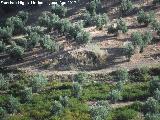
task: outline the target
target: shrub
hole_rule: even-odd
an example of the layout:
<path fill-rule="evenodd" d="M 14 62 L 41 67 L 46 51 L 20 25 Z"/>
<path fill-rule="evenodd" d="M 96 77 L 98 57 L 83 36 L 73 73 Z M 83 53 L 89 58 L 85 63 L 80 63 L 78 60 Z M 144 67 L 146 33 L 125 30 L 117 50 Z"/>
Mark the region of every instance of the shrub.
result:
<path fill-rule="evenodd" d="M 160 101 L 160 90 L 157 88 L 154 93 L 154 97 L 156 100 Z"/>
<path fill-rule="evenodd" d="M 72 88 L 72 92 L 73 96 L 79 99 L 80 97 L 81 99 L 82 91 L 82 86 L 78 83 L 74 83 Z"/>
<path fill-rule="evenodd" d="M 78 33 L 77 32 L 76 41 L 78 44 L 84 44 L 89 42 L 90 41 L 91 41 L 90 33 L 88 32 L 82 31 Z"/>
<path fill-rule="evenodd" d="M 50 35 L 45 35 L 42 39 L 40 43 L 41 43 L 42 48 L 52 52 L 54 52 L 58 50 L 58 46 L 55 42 L 55 41 L 51 39 Z"/>
<path fill-rule="evenodd" d="M 118 90 L 112 90 L 109 94 L 109 99 L 110 99 L 112 103 L 116 103 L 117 101 L 122 99 L 121 92 Z"/>
<path fill-rule="evenodd" d="M 90 113 L 91 115 L 92 120 L 105 120 L 109 113 L 110 109 L 109 103 L 108 102 L 98 101 L 96 105 L 91 107 Z"/>
<path fill-rule="evenodd" d="M 118 110 L 117 110 L 115 114 L 116 118 L 115 120 L 130 120 L 136 118 L 138 116 L 138 112 L 133 110 L 134 109 L 128 109 L 120 110 L 122 109 Z"/>
<path fill-rule="evenodd" d="M 42 27 L 38 26 L 28 26 L 24 28 L 26 29 L 25 30 L 28 35 L 31 35 L 33 33 L 38 33 L 40 36 L 43 32 L 42 29 L 43 31 Z"/>
<path fill-rule="evenodd" d="M 6 25 L 13 29 L 13 34 L 19 34 L 24 32 L 24 24 L 22 20 L 21 18 L 20 20 L 20 18 L 16 16 L 17 17 L 13 17 L 7 18 L 6 23 Z"/>
<path fill-rule="evenodd" d="M 155 20 L 155 13 L 153 11 L 149 11 L 151 12 L 145 13 L 142 9 L 138 14 L 137 21 L 139 22 L 137 23 L 144 24 L 147 26 Z"/>
<path fill-rule="evenodd" d="M 23 23 L 26 23 L 28 19 L 29 13 L 24 11 L 19 11 L 17 15 L 21 20 L 22 18 Z"/>
<path fill-rule="evenodd" d="M 149 89 L 150 93 L 154 93 L 154 91 L 158 88 L 160 91 L 160 80 L 158 76 L 154 76 L 156 77 L 153 77 L 149 84 Z"/>
<path fill-rule="evenodd" d="M 9 53 L 11 57 L 12 58 L 18 59 L 16 60 L 22 59 L 24 52 L 24 48 L 22 48 L 22 47 L 17 45 L 13 45 L 10 50 L 10 53 Z"/>
<path fill-rule="evenodd" d="M 53 5 L 51 9 L 51 12 L 59 16 L 60 17 L 65 17 L 67 12 L 67 8 L 62 5 L 56 4 L 57 5 Z"/>
<path fill-rule="evenodd" d="M 17 113 L 19 109 L 20 105 L 20 104 L 17 98 L 16 98 L 11 95 L 12 96 L 9 96 L 6 102 L 5 106 L 8 113 Z"/>
<path fill-rule="evenodd" d="M 143 39 L 141 33 L 137 32 L 133 32 L 131 35 L 131 39 L 134 46 L 135 47 L 140 47 L 140 49 L 143 45 Z"/>
<path fill-rule="evenodd" d="M 9 85 L 9 81 L 5 79 L 5 78 L 1 73 L 0 76 L 0 90 L 4 90 L 8 89 Z"/>
<path fill-rule="evenodd" d="M 63 107 L 68 107 L 69 105 L 69 100 L 68 96 L 63 96 L 65 97 L 61 96 L 60 97 L 60 103 L 61 103 Z"/>
<path fill-rule="evenodd" d="M 155 5 L 160 4 L 160 0 L 153 0 L 153 4 Z"/>
<path fill-rule="evenodd" d="M 124 82 L 128 81 L 128 73 L 127 69 L 123 69 L 125 68 L 117 70 L 115 74 L 116 76 L 115 75 L 116 80 Z"/>
<path fill-rule="evenodd" d="M 9 42 L 10 44 L 10 38 L 11 40 L 13 29 L 11 27 L 7 27 L 1 28 L 0 26 L 0 39 L 4 40 L 2 41 L 8 44 Z"/>
<path fill-rule="evenodd" d="M 38 18 L 38 22 L 40 26 L 48 27 L 50 23 L 50 16 L 48 12 L 42 12 L 42 15 Z"/>
<path fill-rule="evenodd" d="M 0 53 L 5 51 L 6 49 L 5 42 L 4 44 L 1 40 L 0 43 Z"/>
<path fill-rule="evenodd" d="M 41 39 L 41 37 L 38 33 L 34 32 L 31 33 L 31 34 L 26 37 L 28 41 L 28 46 L 29 48 L 33 48 L 38 44 Z"/>
<path fill-rule="evenodd" d="M 60 22 L 60 27 L 58 29 L 62 34 L 66 34 L 69 33 L 70 29 L 72 25 L 70 21 L 67 19 L 62 19 Z"/>
<path fill-rule="evenodd" d="M 117 30 L 119 30 L 123 32 L 124 33 L 126 33 L 128 30 L 128 28 L 125 22 L 121 17 L 117 22 Z"/>
<path fill-rule="evenodd" d="M 47 79 L 43 76 L 38 74 L 39 75 L 35 75 L 31 80 L 31 84 L 33 92 L 37 92 L 38 91 L 42 88 L 48 83 Z"/>
<path fill-rule="evenodd" d="M 118 81 L 116 85 L 116 89 L 119 91 L 123 91 L 124 88 L 123 83 L 122 81 Z"/>
<path fill-rule="evenodd" d="M 108 33 L 111 34 L 117 34 L 118 32 L 117 26 L 114 25 L 116 24 L 113 24 L 109 26 L 108 29 Z"/>
<path fill-rule="evenodd" d="M 151 113 L 152 114 L 160 112 L 159 111 L 159 102 L 152 97 L 149 97 L 145 103 L 144 102 L 143 110 L 144 114 Z"/>
<path fill-rule="evenodd" d="M 92 16 L 88 13 L 86 12 L 84 15 L 84 20 L 85 26 L 89 26 L 93 25 L 95 20 L 93 16 Z"/>
<path fill-rule="evenodd" d="M 133 5 L 131 1 L 129 0 L 121 0 L 120 6 L 120 10 L 123 15 L 125 15 L 125 14 L 133 9 Z"/>
<path fill-rule="evenodd" d="M 88 84 L 88 75 L 87 74 L 83 72 L 82 74 L 82 72 L 77 74 L 74 76 L 74 81 L 80 83 L 78 84 L 85 85 L 87 82 Z"/>
<path fill-rule="evenodd" d="M 86 10 L 91 14 L 89 15 L 94 16 L 96 13 L 96 6 L 97 8 L 96 3 L 95 1 L 91 1 L 86 8 Z"/>
<path fill-rule="evenodd" d="M 160 114 L 153 114 L 147 113 L 144 118 L 144 120 L 160 120 Z"/>
<path fill-rule="evenodd" d="M 103 13 L 105 14 L 101 15 L 100 14 L 95 16 L 95 22 L 97 29 L 101 30 L 106 23 L 107 25 L 107 23 L 109 19 L 107 15 L 108 14 Z"/>
<path fill-rule="evenodd" d="M 133 54 L 134 56 L 134 46 L 131 44 L 127 44 L 123 50 L 123 54 L 127 57 L 125 58 L 128 58 L 129 62 L 132 56 Z"/>
<path fill-rule="evenodd" d="M 0 116 L 1 120 L 6 120 L 7 118 L 7 114 L 6 110 L 1 107 L 0 108 Z"/>
<path fill-rule="evenodd" d="M 63 112 L 63 108 L 62 104 L 58 101 L 54 101 L 53 105 L 52 106 L 51 113 L 56 116 L 62 113 Z"/>
<path fill-rule="evenodd" d="M 21 95 L 20 96 L 22 103 L 27 103 L 31 101 L 32 97 L 32 89 L 30 88 L 25 88 L 25 89 L 21 91 Z"/>

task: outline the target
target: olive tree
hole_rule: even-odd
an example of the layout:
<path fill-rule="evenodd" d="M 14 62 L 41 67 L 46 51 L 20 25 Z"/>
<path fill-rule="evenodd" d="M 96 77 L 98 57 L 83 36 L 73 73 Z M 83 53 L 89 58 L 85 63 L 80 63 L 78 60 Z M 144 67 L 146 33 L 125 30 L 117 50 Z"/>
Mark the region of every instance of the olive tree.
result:
<path fill-rule="evenodd" d="M 51 12 L 59 16 L 60 17 L 65 17 L 67 12 L 67 8 L 62 5 L 56 4 L 57 5 L 53 5 L 51 9 Z"/>
<path fill-rule="evenodd" d="M 17 59 L 18 60 L 23 58 L 24 50 L 24 48 L 20 46 L 16 45 L 12 45 L 9 51 L 10 57 L 13 58 Z"/>
<path fill-rule="evenodd" d="M 68 107 L 69 105 L 69 100 L 68 96 L 60 96 L 60 103 L 61 103 L 63 107 Z"/>
<path fill-rule="evenodd" d="M 74 81 L 77 82 L 82 85 L 84 84 L 84 85 L 88 83 L 89 82 L 88 79 L 88 75 L 86 73 L 82 72 L 77 74 L 74 76 Z"/>
<path fill-rule="evenodd" d="M 129 77 L 129 75 L 127 69 L 123 68 L 120 69 L 115 72 L 115 76 L 116 80 L 121 81 L 124 83 L 124 82 L 128 81 Z"/>
<path fill-rule="evenodd" d="M 117 22 L 117 30 L 123 31 L 121 32 L 124 33 L 128 32 L 128 28 L 125 22 L 121 17 Z"/>
<path fill-rule="evenodd" d="M 0 41 L 0 53 L 3 52 L 5 52 L 6 48 L 6 46 L 4 42 Z"/>
<path fill-rule="evenodd" d="M 160 78 L 158 76 L 154 76 L 150 82 L 149 83 L 149 90 L 151 94 L 155 92 L 154 91 L 157 89 L 160 90 Z"/>
<path fill-rule="evenodd" d="M 54 102 L 51 109 L 51 113 L 56 116 L 62 113 L 63 112 L 63 108 L 62 104 L 58 101 L 54 101 Z"/>
<path fill-rule="evenodd" d="M 120 10 L 123 16 L 124 15 L 126 14 L 133 9 L 133 5 L 131 1 L 132 0 L 121 0 L 120 6 Z"/>
<path fill-rule="evenodd" d="M 78 33 L 77 34 L 77 35 L 75 39 L 76 43 L 80 44 L 84 44 L 90 42 L 91 41 L 91 37 L 89 32 L 82 31 Z"/>
<path fill-rule="evenodd" d="M 23 103 L 27 103 L 31 101 L 32 99 L 32 89 L 27 87 L 25 87 L 23 91 L 22 89 L 20 96 L 22 104 Z"/>
<path fill-rule="evenodd" d="M 41 37 L 37 32 L 33 32 L 31 33 L 26 37 L 28 42 L 28 46 L 29 48 L 33 48 L 38 44 L 41 39 Z"/>
<path fill-rule="evenodd" d="M 160 90 L 157 88 L 154 92 L 154 98 L 160 102 Z"/>
<path fill-rule="evenodd" d="M 80 97 L 81 99 L 82 91 L 82 86 L 78 83 L 74 83 L 72 89 L 73 96 L 79 99 Z"/>
<path fill-rule="evenodd" d="M 29 15 L 29 13 L 24 11 L 19 11 L 17 14 L 17 15 L 21 20 L 22 18 L 23 23 L 26 23 L 28 19 Z"/>
<path fill-rule="evenodd" d="M 13 31 L 14 30 L 10 27 L 5 27 L 1 28 L 0 26 L 0 39 L 4 41 L 2 42 L 6 42 L 4 43 L 9 44 L 10 43 Z"/>
<path fill-rule="evenodd" d="M 6 79 L 5 78 L 3 74 L 0 74 L 0 90 L 7 90 L 9 86 L 9 81 Z"/>
<path fill-rule="evenodd" d="M 125 45 L 125 46 L 123 50 L 123 54 L 124 54 L 127 59 L 128 57 L 128 60 L 129 62 L 132 56 L 133 54 L 134 56 L 134 46 L 132 44 L 129 44 Z"/>
<path fill-rule="evenodd" d="M 118 90 L 112 90 L 109 94 L 109 99 L 110 99 L 112 103 L 116 103 L 117 101 L 122 99 L 122 96 L 120 91 Z"/>

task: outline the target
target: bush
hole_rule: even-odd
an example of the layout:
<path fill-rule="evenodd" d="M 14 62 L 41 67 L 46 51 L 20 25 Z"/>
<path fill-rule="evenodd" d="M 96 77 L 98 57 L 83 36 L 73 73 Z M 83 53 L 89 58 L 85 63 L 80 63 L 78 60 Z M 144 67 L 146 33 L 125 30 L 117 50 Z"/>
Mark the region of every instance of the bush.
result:
<path fill-rule="evenodd" d="M 54 101 L 53 105 L 52 106 L 51 113 L 56 116 L 59 115 L 63 112 L 63 108 L 62 104 L 58 101 Z"/>
<path fill-rule="evenodd" d="M 38 22 L 40 26 L 48 27 L 50 23 L 50 13 L 46 12 L 42 12 L 42 15 L 38 18 Z"/>
<path fill-rule="evenodd" d="M 23 23 L 26 23 L 28 19 L 29 13 L 24 11 L 19 11 L 17 15 L 21 20 L 22 18 Z"/>
<path fill-rule="evenodd" d="M 24 24 L 21 18 L 20 18 L 16 16 L 17 17 L 13 17 L 7 18 L 6 23 L 6 25 L 13 29 L 13 34 L 19 34 L 24 32 Z"/>
<path fill-rule="evenodd" d="M 158 76 L 154 76 L 156 77 L 153 77 L 149 84 L 149 89 L 150 93 L 154 93 L 154 91 L 158 88 L 160 91 L 160 78 Z"/>
<path fill-rule="evenodd" d="M 137 23 L 144 24 L 147 26 L 155 20 L 155 13 L 153 11 L 149 11 L 151 12 L 145 13 L 142 9 L 138 14 L 137 21 L 139 22 Z"/>
<path fill-rule="evenodd" d="M 133 9 L 133 5 L 131 1 L 129 0 L 121 0 L 120 6 L 120 10 L 123 15 L 125 15 L 125 14 Z"/>
<path fill-rule="evenodd" d="M 129 62 L 132 56 L 133 54 L 134 56 L 134 46 L 131 44 L 127 44 L 124 49 L 123 52 L 123 53 L 126 57 L 127 59 L 128 57 Z"/>
<path fill-rule="evenodd" d="M 0 90 L 4 90 L 8 89 L 9 85 L 9 81 L 5 79 L 5 78 L 1 73 L 0 76 Z"/>
<path fill-rule="evenodd" d="M 109 99 L 110 99 L 112 103 L 116 103 L 117 101 L 122 99 L 121 92 L 118 90 L 112 90 L 109 94 Z"/>
<path fill-rule="evenodd" d="M 0 39 L 4 40 L 2 41 L 8 44 L 9 42 L 10 44 L 10 38 L 11 40 L 13 29 L 11 27 L 7 27 L 1 28 L 0 26 Z"/>
<path fill-rule="evenodd" d="M 159 102 L 152 97 L 149 97 L 145 103 L 144 102 L 143 110 L 144 114 L 145 114 L 149 113 L 154 114 L 159 112 Z"/>
<path fill-rule="evenodd" d="M 118 81 L 116 85 L 116 89 L 119 91 L 123 91 L 124 88 L 123 83 L 122 81 Z"/>
<path fill-rule="evenodd" d="M 69 100 L 68 96 L 63 96 L 65 97 L 61 96 L 60 97 L 60 103 L 61 103 L 63 107 L 68 107 L 69 105 Z"/>
<path fill-rule="evenodd" d="M 140 47 L 140 49 L 143 45 L 143 39 L 141 33 L 137 32 L 133 32 L 131 35 L 131 39 L 134 46 L 135 47 Z"/>
<path fill-rule="evenodd" d="M 88 83 L 88 74 L 87 74 L 83 72 L 82 74 L 82 72 L 77 74 L 74 76 L 74 82 L 78 82 L 79 84 L 84 85 L 87 83 Z"/>
<path fill-rule="evenodd" d="M 124 33 L 128 32 L 128 28 L 125 22 L 121 17 L 117 22 L 117 30 L 123 31 L 121 32 Z"/>
<path fill-rule="evenodd" d="M 74 83 L 72 88 L 72 92 L 73 96 L 79 99 L 80 97 L 81 99 L 82 91 L 82 86 L 78 83 Z"/>
<path fill-rule="evenodd" d="M 16 60 L 22 59 L 24 52 L 24 48 L 22 48 L 22 47 L 17 45 L 13 45 L 10 50 L 10 53 L 9 53 L 11 57 L 12 58 L 18 59 Z"/>
<path fill-rule="evenodd" d="M 0 42 L 0 53 L 3 52 L 5 52 L 6 48 L 5 43 L 4 44 L 1 40 Z"/>
<path fill-rule="evenodd" d="M 0 116 L 1 120 L 6 120 L 7 118 L 7 114 L 6 110 L 1 107 L 0 108 Z"/>
<path fill-rule="evenodd" d="M 117 34 L 118 33 L 117 26 L 114 25 L 116 24 L 113 24 L 109 26 L 108 29 L 108 34 Z"/>
<path fill-rule="evenodd" d="M 84 44 L 89 42 L 90 41 L 91 41 L 90 33 L 88 32 L 82 31 L 78 33 L 77 32 L 76 41 L 75 39 L 76 43 L 80 44 Z"/>
<path fill-rule="evenodd" d="M 85 26 L 89 26 L 94 25 L 95 18 L 88 13 L 86 12 L 84 15 L 84 20 Z"/>
<path fill-rule="evenodd" d="M 98 101 L 96 105 L 91 107 L 90 113 L 91 115 L 92 120 L 105 120 L 108 115 L 111 108 L 110 107 L 108 102 L 100 101 Z"/>
<path fill-rule="evenodd" d="M 26 28 L 25 26 L 25 30 L 28 35 L 31 35 L 33 33 L 38 33 L 40 36 L 43 32 L 42 29 L 43 31 L 42 27 L 38 26 L 33 26 L 35 27 L 31 26 L 27 26 Z"/>
<path fill-rule="evenodd" d="M 51 39 L 50 35 L 45 35 L 42 39 L 40 43 L 41 43 L 42 48 L 47 50 L 53 52 L 57 51 L 59 48 L 57 44 L 56 44 L 54 40 Z"/>
<path fill-rule="evenodd" d="M 38 33 L 34 32 L 31 33 L 31 34 L 26 37 L 28 41 L 28 46 L 29 48 L 33 48 L 38 44 L 41 39 L 41 37 Z"/>
<path fill-rule="evenodd" d="M 122 109 L 118 110 L 117 110 L 115 114 L 116 118 L 115 120 L 130 120 L 136 118 L 138 116 L 138 112 L 133 110 L 134 109 L 128 109 L 120 110 Z"/>
<path fill-rule="evenodd" d="M 20 96 L 22 104 L 23 103 L 27 103 L 31 101 L 32 99 L 32 89 L 30 88 L 25 88 L 25 89 L 21 91 L 21 95 Z"/>
<path fill-rule="evenodd" d="M 108 14 L 99 15 L 101 14 L 95 16 L 95 22 L 97 29 L 101 30 L 106 23 L 107 25 L 107 23 L 109 19 L 107 15 Z"/>
<path fill-rule="evenodd" d="M 153 114 L 147 113 L 144 118 L 144 120 L 160 120 L 160 114 Z"/>
<path fill-rule="evenodd" d="M 69 33 L 70 29 L 72 25 L 70 21 L 67 19 L 62 19 L 59 24 L 59 28 L 58 29 L 62 34 L 66 34 Z"/>
<path fill-rule="evenodd" d="M 157 88 L 154 93 L 154 98 L 160 102 L 160 90 Z"/>
<path fill-rule="evenodd" d="M 61 5 L 57 4 L 55 5 L 53 5 L 51 9 L 51 12 L 59 16 L 60 17 L 65 17 L 67 12 L 67 8 Z"/>
<path fill-rule="evenodd" d="M 31 85 L 33 92 L 36 92 L 43 88 L 48 82 L 46 78 L 44 76 L 40 75 L 35 75 L 31 80 Z"/>
<path fill-rule="evenodd" d="M 90 14 L 92 16 L 96 15 L 96 6 L 97 8 L 96 3 L 95 1 L 91 1 L 86 8 L 86 9 Z"/>
<path fill-rule="evenodd" d="M 19 109 L 20 105 L 20 104 L 17 98 L 16 98 L 11 95 L 12 96 L 9 96 L 6 102 L 5 106 L 8 113 L 17 113 Z"/>
<path fill-rule="evenodd" d="M 155 5 L 160 4 L 160 0 L 153 0 L 153 4 Z"/>
<path fill-rule="evenodd" d="M 128 79 L 129 75 L 128 77 L 128 73 L 127 69 L 123 69 L 125 68 L 117 70 L 115 74 L 116 76 L 115 77 L 117 81 L 122 81 L 123 83 L 127 81 L 128 81 L 129 77 Z"/>

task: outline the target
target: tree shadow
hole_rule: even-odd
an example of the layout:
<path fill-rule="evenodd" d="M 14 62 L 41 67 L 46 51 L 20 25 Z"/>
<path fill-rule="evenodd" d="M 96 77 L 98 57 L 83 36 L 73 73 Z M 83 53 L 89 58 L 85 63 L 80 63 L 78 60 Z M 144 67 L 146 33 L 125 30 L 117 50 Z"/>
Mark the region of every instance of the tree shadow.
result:
<path fill-rule="evenodd" d="M 101 36 L 97 36 L 93 37 L 92 43 L 99 42 L 108 41 L 109 40 L 116 39 L 117 36 L 115 35 L 105 35 Z"/>

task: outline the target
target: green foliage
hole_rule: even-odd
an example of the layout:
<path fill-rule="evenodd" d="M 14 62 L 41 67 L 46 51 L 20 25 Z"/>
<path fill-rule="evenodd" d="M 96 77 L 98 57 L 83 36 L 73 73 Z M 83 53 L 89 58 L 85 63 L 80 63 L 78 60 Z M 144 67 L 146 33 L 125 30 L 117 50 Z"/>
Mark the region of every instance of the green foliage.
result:
<path fill-rule="evenodd" d="M 128 57 L 129 62 L 132 56 L 133 54 L 134 56 L 134 46 L 133 45 L 129 43 L 129 44 L 126 45 L 123 51 L 123 53 L 126 57 L 127 59 Z"/>
<path fill-rule="evenodd" d="M 116 89 L 119 91 L 123 91 L 124 88 L 123 83 L 122 81 L 118 81 L 116 85 Z"/>
<path fill-rule="evenodd" d="M 41 37 L 38 33 L 34 32 L 33 32 L 26 37 L 28 41 L 28 46 L 29 48 L 33 48 L 38 44 L 41 39 Z"/>
<path fill-rule="evenodd" d="M 29 26 L 25 27 L 25 30 L 28 35 L 30 35 L 34 32 L 39 34 L 40 35 L 43 33 L 42 28 L 43 27 L 37 26 Z"/>
<path fill-rule="evenodd" d="M 57 44 L 56 44 L 54 40 L 51 39 L 50 35 L 45 35 L 42 39 L 40 43 L 41 43 L 42 48 L 47 50 L 53 52 L 57 51 L 59 49 Z"/>
<path fill-rule="evenodd" d="M 80 35 L 83 36 L 83 33 L 80 32 L 84 32 L 82 30 L 83 28 L 84 27 L 77 24 L 74 24 L 70 27 L 69 34 L 71 37 L 72 38 L 76 39 L 77 35 L 80 34 L 79 37 Z M 81 39 L 79 41 L 83 39 L 83 37 L 81 37 Z M 79 38 L 78 37 L 78 39 L 79 39 Z"/>
<path fill-rule="evenodd" d="M 5 52 L 6 48 L 5 43 L 1 41 L 0 42 L 0 53 L 3 52 Z"/>
<path fill-rule="evenodd" d="M 89 82 L 88 79 L 88 74 L 84 73 L 86 72 L 82 72 L 77 74 L 74 76 L 74 81 L 80 83 L 78 84 L 84 85 L 88 83 Z"/>
<path fill-rule="evenodd" d="M 154 93 L 154 91 L 158 88 L 160 91 L 160 78 L 158 76 L 154 76 L 156 77 L 153 77 L 151 81 L 150 80 L 149 89 L 150 93 Z"/>
<path fill-rule="evenodd" d="M 72 25 L 70 21 L 67 19 L 61 19 L 63 20 L 59 21 L 59 26 L 57 26 L 58 30 L 62 33 L 65 34 L 69 33 L 70 29 Z"/>
<path fill-rule="evenodd" d="M 113 24 L 109 26 L 108 29 L 108 33 L 111 34 L 117 34 L 118 33 L 117 26 L 116 28 L 114 24 Z"/>
<path fill-rule="evenodd" d="M 155 13 L 152 11 L 151 11 L 147 13 L 142 10 L 138 13 L 138 15 L 137 19 L 138 23 L 147 25 L 147 26 L 155 20 Z"/>
<path fill-rule="evenodd" d="M 51 113 L 56 116 L 59 115 L 63 112 L 63 108 L 62 104 L 58 101 L 54 101 L 53 105 L 52 106 Z"/>
<path fill-rule="evenodd" d="M 59 16 L 60 17 L 65 17 L 67 12 L 67 8 L 62 5 L 56 4 L 57 5 L 53 5 L 51 9 L 51 12 Z"/>
<path fill-rule="evenodd" d="M 28 19 L 29 13 L 24 11 L 19 11 L 17 14 L 17 16 L 21 19 L 22 19 L 23 22 L 26 23 Z"/>
<path fill-rule="evenodd" d="M 9 43 L 12 36 L 13 29 L 10 27 L 5 27 L 1 28 L 0 26 L 0 39 L 4 40 L 2 41 L 8 44 Z"/>
<path fill-rule="evenodd" d="M 9 81 L 6 79 L 5 78 L 1 73 L 0 76 L 0 90 L 4 90 L 8 89 L 9 85 Z"/>
<path fill-rule="evenodd" d="M 95 20 L 93 16 L 92 16 L 88 13 L 86 12 L 84 15 L 84 20 L 85 26 L 89 26 L 93 25 Z"/>
<path fill-rule="evenodd" d="M 78 83 L 74 83 L 72 88 L 72 92 L 73 96 L 79 99 L 80 97 L 81 99 L 82 91 L 82 86 Z"/>
<path fill-rule="evenodd" d="M 154 93 L 154 98 L 160 102 L 160 90 L 157 88 Z"/>
<path fill-rule="evenodd" d="M 129 0 L 121 0 L 120 6 L 120 10 L 123 15 L 132 10 L 133 9 L 133 5 L 131 1 Z"/>
<path fill-rule="evenodd" d="M 13 17 L 7 18 L 6 23 L 6 25 L 13 29 L 13 34 L 18 34 L 23 32 L 24 30 L 24 24 L 21 18 L 20 18 L 16 16 L 17 17 Z"/>
<path fill-rule="evenodd" d="M 153 0 L 153 4 L 155 5 L 159 5 L 160 4 L 160 0 Z"/>
<path fill-rule="evenodd" d="M 128 76 L 129 78 L 127 69 L 124 68 L 122 69 L 117 70 L 115 74 L 116 76 L 115 77 L 117 81 L 122 81 L 123 83 L 127 81 L 128 81 Z"/>
<path fill-rule="evenodd" d="M 97 29 L 101 30 L 102 29 L 104 25 L 106 25 L 109 20 L 108 16 L 106 15 L 108 14 L 103 13 L 105 14 L 101 15 L 100 14 L 95 16 L 95 22 Z"/>
<path fill-rule="evenodd" d="M 42 12 L 42 15 L 40 17 L 39 15 L 38 22 L 40 26 L 48 27 L 50 23 L 50 14 L 47 12 Z"/>
<path fill-rule="evenodd" d="M 145 119 L 143 120 L 160 120 L 160 114 L 152 114 L 148 113 L 145 115 Z"/>
<path fill-rule="evenodd" d="M 159 112 L 159 102 L 152 97 L 149 97 L 145 103 L 144 102 L 143 110 L 144 114 L 145 114 L 149 113 L 154 114 Z"/>
<path fill-rule="evenodd" d="M 19 109 L 20 105 L 20 104 L 17 98 L 16 98 L 11 95 L 12 96 L 9 96 L 6 102 L 5 107 L 8 113 L 17 113 Z"/>
<path fill-rule="evenodd" d="M 63 107 L 68 107 L 69 105 L 69 100 L 68 96 L 63 96 L 65 97 L 61 96 L 60 97 L 60 103 L 61 103 Z"/>
<path fill-rule="evenodd" d="M 48 80 L 43 76 L 38 74 L 38 75 L 33 76 L 31 80 L 31 85 L 33 92 L 36 92 L 43 88 L 48 82 Z"/>
<path fill-rule="evenodd" d="M 112 103 L 116 103 L 117 101 L 122 99 L 122 96 L 120 91 L 118 90 L 112 90 L 109 94 L 109 99 L 110 99 Z"/>
<path fill-rule="evenodd" d="M 21 95 L 20 96 L 22 104 L 23 103 L 27 103 L 31 101 L 32 99 L 32 90 L 33 89 L 29 88 L 26 87 L 25 89 L 21 91 Z"/>
<path fill-rule="evenodd" d="M 86 9 L 92 17 L 93 16 L 96 14 L 96 6 L 97 8 L 96 3 L 95 1 L 91 1 L 86 8 Z"/>
<path fill-rule="evenodd" d="M 89 32 L 83 31 L 79 32 L 78 32 L 76 37 L 76 41 L 75 39 L 76 43 L 81 44 L 85 44 L 91 41 L 91 37 Z"/>
<path fill-rule="evenodd" d="M 0 116 L 1 120 L 6 120 L 7 118 L 7 114 L 6 110 L 1 107 L 0 108 Z"/>
<path fill-rule="evenodd" d="M 138 117 L 138 112 L 132 109 L 122 109 L 124 110 L 120 109 L 116 111 L 115 114 L 115 118 L 117 118 L 113 120 L 130 120 L 136 118 L 137 115 Z"/>
<path fill-rule="evenodd" d="M 111 108 L 110 107 L 108 102 L 106 101 L 98 101 L 95 106 L 92 106 L 90 112 L 92 120 L 105 120 L 108 115 Z"/>
<path fill-rule="evenodd" d="M 134 47 L 138 47 L 136 46 L 141 47 L 143 44 L 143 39 L 141 33 L 137 32 L 133 32 L 131 35 L 131 39 L 134 46 Z"/>
<path fill-rule="evenodd" d="M 13 45 L 11 48 L 9 53 L 11 58 L 14 58 L 18 60 L 18 59 L 22 59 L 24 52 L 24 48 L 22 48 L 22 47 L 17 45 Z"/>
<path fill-rule="evenodd" d="M 128 28 L 125 22 L 121 17 L 117 22 L 117 30 L 119 30 L 123 32 L 124 33 L 128 32 Z"/>

